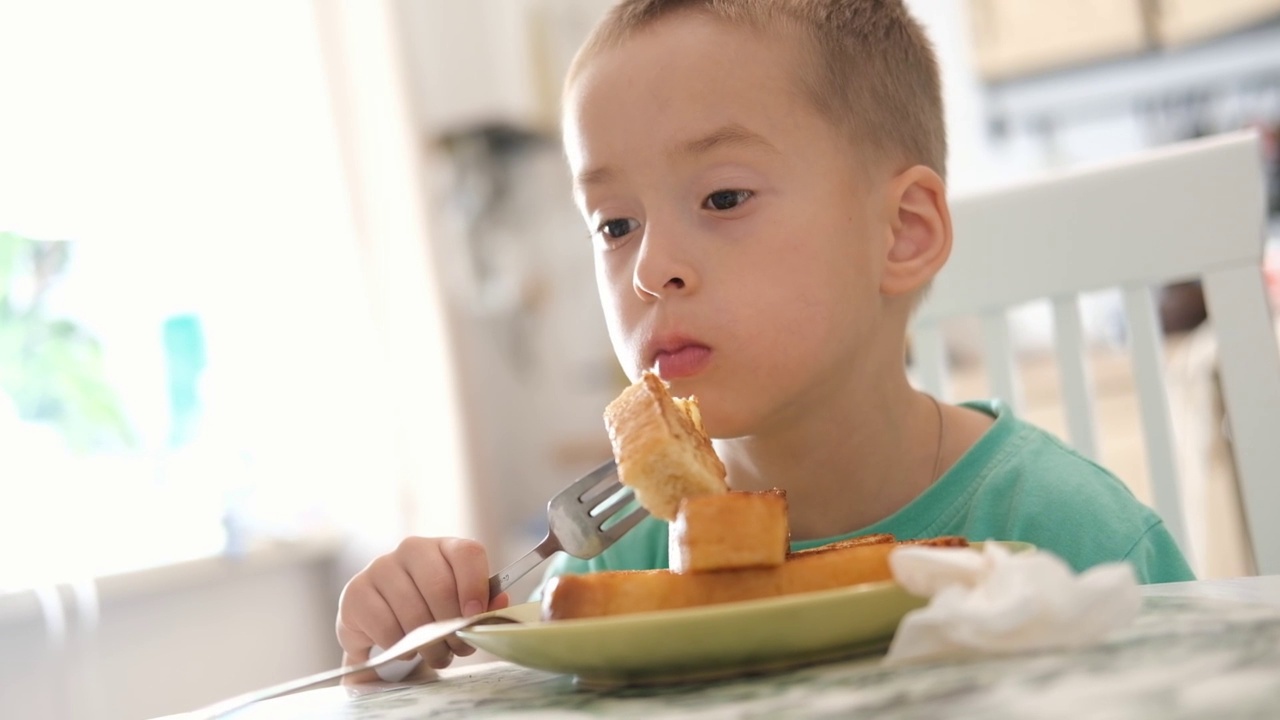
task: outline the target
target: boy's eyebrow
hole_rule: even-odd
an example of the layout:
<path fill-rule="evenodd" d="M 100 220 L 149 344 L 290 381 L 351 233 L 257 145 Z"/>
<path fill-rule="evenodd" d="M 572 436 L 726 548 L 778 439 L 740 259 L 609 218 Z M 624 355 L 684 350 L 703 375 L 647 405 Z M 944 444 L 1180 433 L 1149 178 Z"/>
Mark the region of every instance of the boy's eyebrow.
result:
<path fill-rule="evenodd" d="M 756 148 L 775 153 L 780 152 L 775 146 L 762 136 L 739 124 L 731 123 L 720 127 L 707 134 L 695 139 L 680 144 L 669 153 L 676 158 L 700 155 L 722 147 Z M 575 187 L 582 188 L 607 183 L 615 177 L 615 171 L 607 166 L 585 170 L 575 178 Z"/>
<path fill-rule="evenodd" d="M 589 170 L 585 170 L 575 178 L 575 186 L 581 188 L 607 183 L 614 177 L 615 173 L 610 167 L 599 167 Z"/>
<path fill-rule="evenodd" d="M 775 146 L 762 136 L 739 124 L 729 123 L 699 138 L 681 144 L 672 154 L 678 156 L 700 155 L 722 147 L 736 147 L 761 149 L 773 152 L 779 152 Z"/>

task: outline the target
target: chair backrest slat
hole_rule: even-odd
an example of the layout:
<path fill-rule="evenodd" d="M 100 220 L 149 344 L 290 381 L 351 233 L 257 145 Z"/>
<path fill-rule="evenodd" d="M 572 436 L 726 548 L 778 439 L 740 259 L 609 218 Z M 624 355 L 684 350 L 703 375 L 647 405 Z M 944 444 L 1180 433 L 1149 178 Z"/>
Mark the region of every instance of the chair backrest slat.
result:
<path fill-rule="evenodd" d="M 1055 349 L 1061 378 L 1063 403 L 1065 408 L 1068 434 L 1071 444 L 1081 453 L 1091 459 L 1098 460 L 1097 440 L 1095 429 L 1092 385 L 1086 358 L 1087 351 L 1077 295 L 1059 296 L 1053 300 L 1055 335 Z"/>
<path fill-rule="evenodd" d="M 1254 558 L 1260 573 L 1280 573 L 1280 356 L 1275 346 L 1275 324 L 1265 295 L 1263 279 L 1258 267 L 1239 267 L 1207 272 L 1202 280 L 1211 324 L 1217 338 L 1219 372 L 1242 503 L 1252 541 Z M 1259 338 L 1269 339 L 1259 344 Z"/>
<path fill-rule="evenodd" d="M 1143 435 L 1154 503 L 1164 520 L 1166 526 L 1187 553 L 1191 551 L 1186 542 L 1185 523 L 1181 498 L 1171 419 L 1165 381 L 1162 335 L 1155 303 L 1150 288 L 1144 286 L 1124 289 L 1124 306 L 1130 334 L 1130 349 L 1136 387 L 1142 419 Z"/>
<path fill-rule="evenodd" d="M 1012 408 L 1015 413 L 1020 412 L 1023 407 L 1020 384 L 1012 344 L 1010 338 L 1008 319 L 1004 310 L 986 312 L 982 316 L 982 328 L 985 366 L 993 396 L 1002 400 Z"/>

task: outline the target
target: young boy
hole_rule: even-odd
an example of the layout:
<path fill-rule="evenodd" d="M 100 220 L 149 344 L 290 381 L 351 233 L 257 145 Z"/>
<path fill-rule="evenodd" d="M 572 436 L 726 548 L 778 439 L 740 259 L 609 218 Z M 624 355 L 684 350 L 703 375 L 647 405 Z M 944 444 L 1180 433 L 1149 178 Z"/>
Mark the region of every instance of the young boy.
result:
<path fill-rule="evenodd" d="M 945 141 L 937 66 L 929 42 L 899 0 L 624 0 L 611 12 L 580 52 L 567 79 L 562 131 L 576 199 L 592 235 L 599 288 L 615 352 L 631 379 L 653 367 L 679 396 L 697 395 L 705 424 L 735 490 L 786 489 L 794 547 L 810 547 L 858 534 L 891 533 L 903 539 L 945 535 L 1027 541 L 1061 556 L 1078 571 L 1106 561 L 1129 561 L 1144 583 L 1192 579 L 1192 574 L 1160 519 L 1113 476 L 994 402 L 943 405 L 909 385 L 903 361 L 909 315 L 951 252 L 952 231 L 944 183 Z M 489 565 L 482 548 L 465 540 L 419 538 L 376 561 L 347 585 L 337 631 L 350 660 L 363 660 L 374 642 L 385 648 L 419 623 L 505 606 L 509 599 L 485 596 Z M 561 556 L 547 573 L 666 567 L 667 525 L 649 518 L 603 555 L 589 562 Z M 437 668 L 450 662 L 447 648 L 425 658 Z"/>

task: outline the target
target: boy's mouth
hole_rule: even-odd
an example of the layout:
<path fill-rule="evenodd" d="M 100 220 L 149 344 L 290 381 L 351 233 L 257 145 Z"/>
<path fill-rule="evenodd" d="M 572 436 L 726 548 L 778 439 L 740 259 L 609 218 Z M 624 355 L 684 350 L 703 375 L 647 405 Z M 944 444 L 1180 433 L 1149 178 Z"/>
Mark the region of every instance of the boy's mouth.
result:
<path fill-rule="evenodd" d="M 703 371 L 710 361 L 712 352 L 710 348 L 697 342 L 681 342 L 667 345 L 657 350 L 653 355 L 652 367 L 659 377 L 668 382 L 677 379 L 691 377 Z"/>

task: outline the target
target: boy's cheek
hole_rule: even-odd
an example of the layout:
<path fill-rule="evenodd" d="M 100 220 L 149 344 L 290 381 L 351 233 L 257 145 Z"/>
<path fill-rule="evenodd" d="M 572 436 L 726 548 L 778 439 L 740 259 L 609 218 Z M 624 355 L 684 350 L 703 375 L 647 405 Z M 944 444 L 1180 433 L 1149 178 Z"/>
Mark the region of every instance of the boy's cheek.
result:
<path fill-rule="evenodd" d="M 634 298 L 634 291 L 632 287 L 632 274 L 628 268 L 610 266 L 606 264 L 597 268 L 597 285 L 598 293 L 606 314 L 613 314 L 621 312 L 628 299 L 628 293 Z"/>
<path fill-rule="evenodd" d="M 604 312 L 607 330 L 616 357 L 622 367 L 630 374 L 638 376 L 640 369 L 635 367 L 635 359 L 638 355 L 635 351 L 635 347 L 639 344 L 635 337 L 635 331 L 621 314 L 607 303 L 604 308 Z"/>

